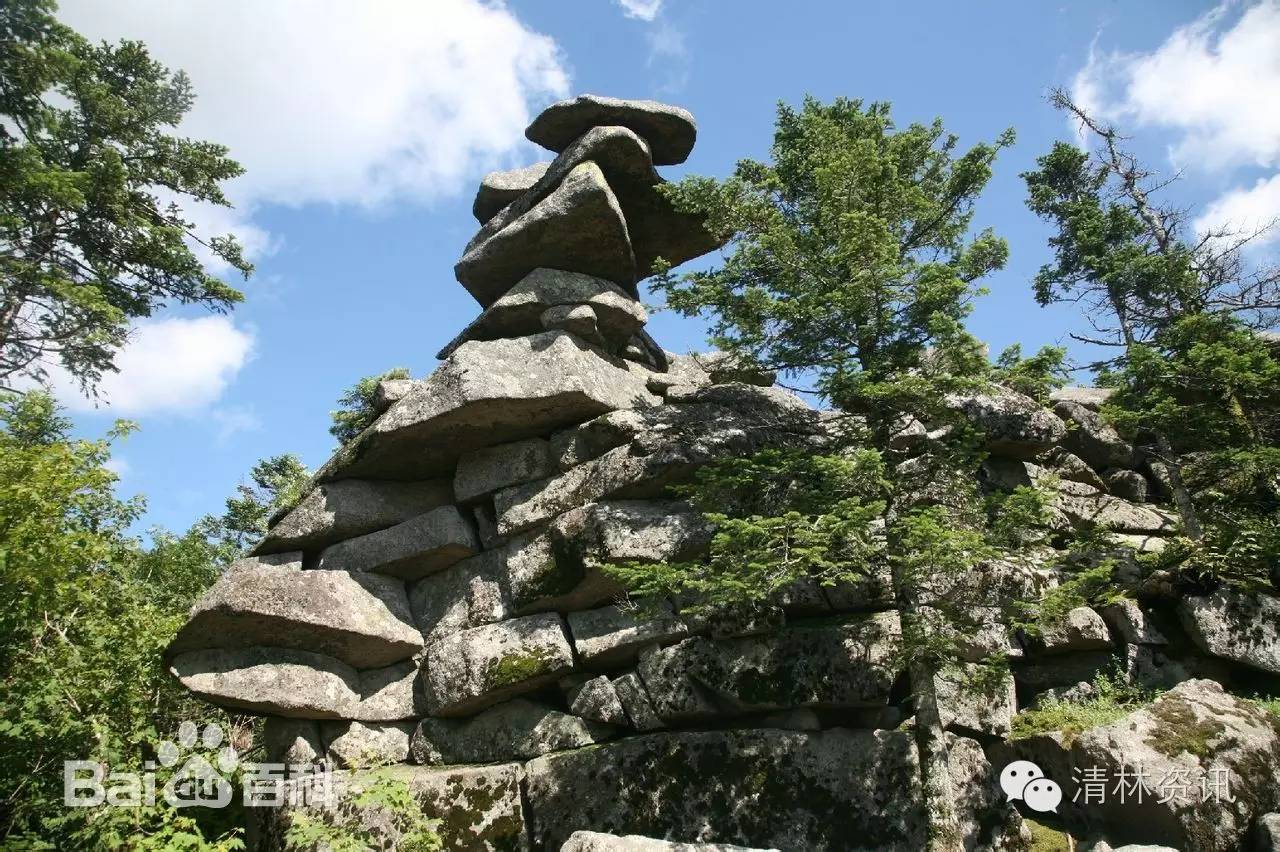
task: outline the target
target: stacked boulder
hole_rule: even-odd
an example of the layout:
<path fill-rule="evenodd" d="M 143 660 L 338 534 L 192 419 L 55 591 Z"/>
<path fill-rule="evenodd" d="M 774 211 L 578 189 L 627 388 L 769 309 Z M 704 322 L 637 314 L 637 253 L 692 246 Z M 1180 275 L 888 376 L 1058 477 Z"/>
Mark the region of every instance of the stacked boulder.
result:
<path fill-rule="evenodd" d="M 923 849 L 927 825 L 906 687 L 892 652 L 900 629 L 884 566 L 868 566 L 866 582 L 844 587 L 797 586 L 768 618 L 692 617 L 674 600 L 661 611 L 631 609 L 609 564 L 697 559 L 712 535 L 702 515 L 670 497 L 669 488 L 714 459 L 777 447 L 822 449 L 839 425 L 760 373 L 742 369 L 721 355 L 676 356 L 649 338 L 636 286 L 659 262 L 678 264 L 719 247 L 701 221 L 672 207 L 654 166 L 683 162 L 694 144 L 694 119 L 681 108 L 585 95 L 547 108 L 526 131 L 556 159 L 484 178 L 473 207 L 481 226 L 454 270 L 483 312 L 438 354 L 442 364 L 425 380 L 382 383 L 376 420 L 321 467 L 301 500 L 202 598 L 167 652 L 172 671 L 190 691 L 220 706 L 264 715 L 268 760 L 332 766 L 342 791 L 358 791 L 376 765 L 404 779 L 439 826 L 446 849 L 681 848 L 625 835 L 787 849 Z M 1184 664 L 1143 610 L 1073 612 L 1060 634 L 1024 642 L 1004 626 L 1002 603 L 1042 592 L 1058 581 L 1052 569 L 1019 563 L 983 567 L 985 634 L 974 638 L 974 662 L 996 650 L 1014 662 L 1008 687 L 976 698 L 951 674 L 937 684 L 952 737 L 950 762 L 968 848 L 1002 848 L 1019 843 L 1018 818 L 1002 798 L 985 753 L 1009 734 L 1012 714 L 1046 692 L 1070 688 L 1115 658 L 1136 667 Z M 1052 412 L 1015 392 L 998 390 L 948 401 L 988 436 L 985 486 L 993 491 L 1055 481 L 1056 546 L 1076 530 L 1105 524 L 1129 551 L 1153 550 L 1175 531 L 1177 518 L 1150 502 L 1161 495 L 1160 476 L 1098 418 L 1096 393 L 1061 393 Z M 1248 645 L 1213 630 L 1213 614 L 1235 603 L 1212 598 L 1186 607 L 1189 632 L 1209 654 L 1265 667 L 1276 661 L 1274 631 Z M 255 825 L 260 848 L 276 848 L 289 813 L 282 809 Z M 937 434 L 930 424 L 911 422 L 895 441 L 924 453 Z"/>

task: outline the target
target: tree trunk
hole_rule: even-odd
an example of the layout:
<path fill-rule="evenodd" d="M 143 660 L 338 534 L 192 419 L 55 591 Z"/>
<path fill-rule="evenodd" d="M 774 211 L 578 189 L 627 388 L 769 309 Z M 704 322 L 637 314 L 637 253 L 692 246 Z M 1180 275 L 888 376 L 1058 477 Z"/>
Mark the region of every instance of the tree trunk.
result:
<path fill-rule="evenodd" d="M 921 660 L 911 666 L 910 674 L 915 710 L 915 739 L 919 755 L 921 775 L 922 797 L 928 820 L 927 852 L 963 852 L 964 848 L 949 764 L 949 750 L 938 704 L 934 677 L 935 667 Z"/>
<path fill-rule="evenodd" d="M 1167 468 L 1172 495 L 1182 519 L 1185 535 L 1193 541 L 1198 541 L 1203 537 L 1203 533 L 1193 499 L 1183 480 L 1181 472 L 1181 464 L 1175 456 L 1169 441 L 1164 435 L 1158 435 L 1157 440 L 1157 449 Z"/>

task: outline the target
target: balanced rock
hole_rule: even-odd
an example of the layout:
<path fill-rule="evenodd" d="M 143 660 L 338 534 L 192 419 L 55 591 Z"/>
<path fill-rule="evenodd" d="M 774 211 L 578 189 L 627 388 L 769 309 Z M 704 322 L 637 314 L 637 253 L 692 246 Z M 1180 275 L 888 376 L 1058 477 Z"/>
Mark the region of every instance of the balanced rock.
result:
<path fill-rule="evenodd" d="M 412 735 L 412 756 L 415 763 L 425 764 L 488 763 L 536 757 L 550 752 L 583 747 L 611 738 L 611 729 L 524 699 L 517 698 L 490 708 L 467 720 L 427 718 L 420 721 Z"/>
<path fill-rule="evenodd" d="M 171 657 L 192 650 L 262 646 L 309 651 L 329 656 L 357 668 L 381 667 L 410 657 L 422 647 L 421 634 L 414 626 L 403 583 L 391 577 L 327 570 L 305 570 L 292 566 L 262 566 L 252 559 L 236 562 L 199 600 L 166 652 Z"/>
<path fill-rule="evenodd" d="M 305 495 L 295 507 L 273 525 L 253 552 L 259 554 L 321 548 L 339 541 L 390 527 L 408 519 L 453 502 L 454 497 L 448 480 L 430 480 L 423 482 L 395 482 L 352 479 L 317 486 Z"/>
<path fill-rule="evenodd" d="M 513 201 L 537 183 L 546 171 L 551 161 L 542 161 L 524 167 L 510 170 L 489 172 L 482 180 L 472 205 L 473 214 L 481 224 L 490 220 Z"/>
<path fill-rule="evenodd" d="M 428 646 L 423 676 L 426 699 L 432 715 L 443 717 L 469 715 L 511 697 L 534 690 L 573 669 L 573 653 L 559 616 L 545 613 L 470 629 L 451 635 Z"/>
<path fill-rule="evenodd" d="M 1098 411 L 1107 401 L 1114 392 L 1111 388 L 1105 388 L 1074 386 L 1069 386 L 1052 390 L 1049 394 L 1049 403 L 1054 406 L 1061 402 L 1068 402 L 1078 404 L 1092 411 Z"/>
<path fill-rule="evenodd" d="M 337 453 L 316 475 L 317 482 L 351 478 L 424 479 L 449 471 L 464 452 L 535 436 L 618 409 L 656 405 L 659 399 L 646 391 L 644 379 L 565 332 L 547 332 L 515 339 L 469 342 L 459 347 L 429 378 L 416 384 L 410 393 Z"/>
<path fill-rule="evenodd" d="M 499 489 L 550 475 L 555 469 L 551 456 L 549 441 L 541 438 L 531 438 L 526 440 L 486 448 L 469 453 L 460 458 L 454 482 L 454 489 L 460 502 L 470 502 L 488 496 Z"/>
<path fill-rule="evenodd" d="M 545 109 L 526 129 L 526 138 L 552 151 L 560 152 L 589 130 L 599 126 L 619 125 L 628 128 L 646 140 L 653 153 L 654 163 L 661 165 L 680 164 L 687 158 L 696 140 L 696 125 L 692 115 L 684 109 L 648 100 L 627 100 L 587 94 L 553 104 Z"/>
<path fill-rule="evenodd" d="M 637 267 L 622 209 L 599 166 L 589 160 L 576 166 L 551 193 L 511 222 L 489 222 L 455 265 L 455 276 L 483 307 L 488 307 L 536 267 L 565 268 L 610 280 L 633 292 Z"/>
<path fill-rule="evenodd" d="M 604 340 L 620 347 L 642 328 L 647 319 L 647 313 L 637 300 L 614 283 L 598 277 L 556 269 L 539 268 L 533 270 L 490 306 L 436 356 L 441 359 L 448 358 L 461 344 L 470 340 L 488 340 L 526 336 L 545 330 L 542 317 L 549 308 L 589 306 L 594 316 L 597 330 Z"/>
<path fill-rule="evenodd" d="M 700 215 L 679 212 L 667 197 L 657 189 L 664 181 L 655 170 L 647 142 L 624 126 L 599 126 L 591 129 L 566 148 L 531 189 L 483 226 L 467 247 L 468 253 L 512 225 L 550 197 L 575 170 L 585 163 L 594 163 L 602 173 L 621 209 L 636 264 L 637 278 L 643 278 L 653 273 L 655 258 L 661 257 L 674 266 L 712 250 L 725 242 L 708 232 Z M 620 282 L 633 292 L 630 282 Z"/>

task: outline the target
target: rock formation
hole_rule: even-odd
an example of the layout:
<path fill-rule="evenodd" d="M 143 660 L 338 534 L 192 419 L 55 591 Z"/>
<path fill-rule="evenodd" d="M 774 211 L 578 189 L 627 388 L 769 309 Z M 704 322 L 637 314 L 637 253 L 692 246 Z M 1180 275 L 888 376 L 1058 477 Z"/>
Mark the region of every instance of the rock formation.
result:
<path fill-rule="evenodd" d="M 796 589 L 767 622 L 687 617 L 677 603 L 645 617 L 619 604 L 622 591 L 603 569 L 612 562 L 689 559 L 705 548 L 711 532 L 702 518 L 665 491 L 711 459 L 773 447 L 821 447 L 832 422 L 762 374 L 741 371 L 722 357 L 665 353 L 647 334 L 636 286 L 660 258 L 676 264 L 715 249 L 720 241 L 664 199 L 655 165 L 683 162 L 696 136 L 691 115 L 668 105 L 586 96 L 551 106 L 529 126 L 528 137 L 557 153 L 555 160 L 485 177 L 473 207 L 481 226 L 454 271 L 483 312 L 438 354 L 444 363 L 424 380 L 388 382 L 379 392 L 379 417 L 323 466 L 300 501 L 198 603 L 167 653 L 173 673 L 195 694 L 225 707 L 266 715 L 268 759 L 321 759 L 336 768 L 341 790 L 359 790 L 371 766 L 391 764 L 441 825 L 445 849 L 671 849 L 765 847 L 793 850 L 923 849 L 925 826 L 915 741 L 901 724 L 908 699 L 889 652 L 899 628 L 882 565 L 857 587 Z M 1126 601 L 1101 612 L 1074 610 L 1060 630 L 1025 643 L 999 620 L 1003 597 L 1056 584 L 1053 571 L 996 565 L 980 583 L 990 598 L 989 635 L 974 638 L 975 661 L 993 650 L 1010 658 L 1013 676 L 989 697 L 969 694 L 962 671 L 938 682 L 968 848 L 1017 848 L 1019 818 L 1001 795 L 987 754 L 1008 736 L 1012 714 L 1043 695 L 1075 687 L 1118 660 L 1137 679 L 1169 687 L 1213 666 L 1280 673 L 1276 627 L 1240 632 L 1222 626 L 1232 618 L 1276 617 L 1277 603 L 1216 595 L 1163 608 Z M 1052 518 L 1059 536 L 1106 524 L 1121 554 L 1159 549 L 1177 517 L 1146 500 L 1160 491 L 1150 467 L 1095 412 L 1102 396 L 1091 388 L 1058 392 L 1052 411 L 1009 390 L 947 400 L 988 436 L 984 486 L 997 491 L 1046 480 L 1058 483 Z M 1280 736 L 1208 686 L 1183 685 L 1193 722 L 1218 709 L 1239 738 L 1239 771 L 1254 774 L 1280 760 Z M 1215 837 L 1238 838 L 1277 803 L 1273 792 L 1253 799 Z M 1199 811 L 1159 815 L 1180 840 L 1207 818 Z M 930 425 L 912 422 L 895 441 L 927 452 Z M 259 822 L 256 843 L 273 849 L 287 811 Z M 1102 735 L 1076 740 L 1090 759 L 1108 747 Z M 1047 765 L 1065 743 L 1029 744 Z M 1126 738 L 1164 719 L 1154 708 Z"/>

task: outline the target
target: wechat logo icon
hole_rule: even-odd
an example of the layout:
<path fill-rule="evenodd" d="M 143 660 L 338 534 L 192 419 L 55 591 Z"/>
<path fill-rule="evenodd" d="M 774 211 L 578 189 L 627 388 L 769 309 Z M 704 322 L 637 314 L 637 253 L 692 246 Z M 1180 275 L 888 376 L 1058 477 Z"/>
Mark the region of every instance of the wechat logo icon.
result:
<path fill-rule="evenodd" d="M 1039 766 L 1030 761 L 1020 760 L 1012 762 L 1005 766 L 1000 775 L 1000 785 L 1008 800 L 1020 799 L 1031 809 L 1038 812 L 1056 812 L 1062 800 L 1062 790 L 1056 782 L 1047 778 Z"/>

